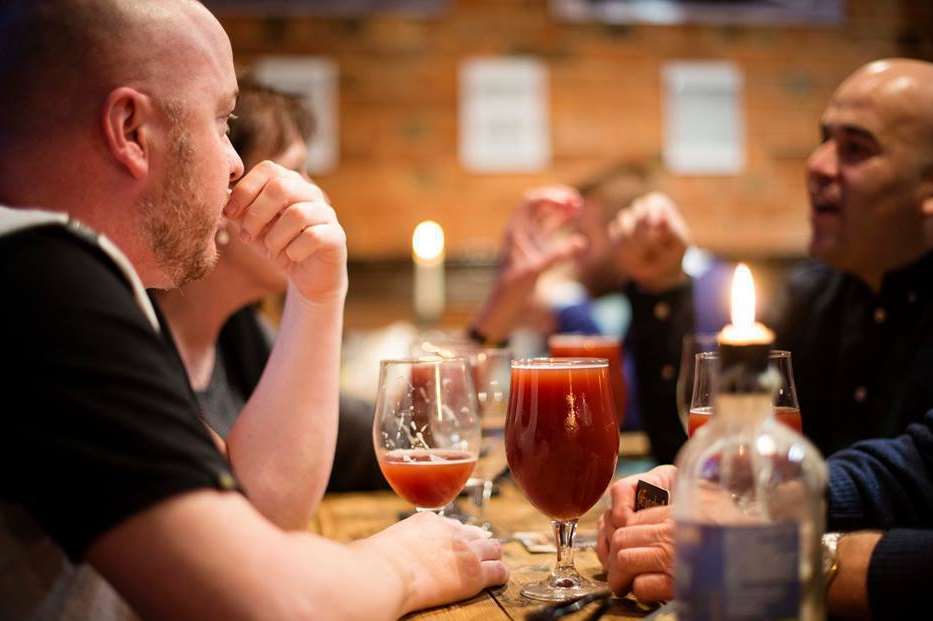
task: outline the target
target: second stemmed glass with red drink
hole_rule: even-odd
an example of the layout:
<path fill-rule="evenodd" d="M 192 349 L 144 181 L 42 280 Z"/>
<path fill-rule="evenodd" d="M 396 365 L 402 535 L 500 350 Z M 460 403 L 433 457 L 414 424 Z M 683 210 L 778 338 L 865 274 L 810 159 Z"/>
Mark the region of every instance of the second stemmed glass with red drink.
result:
<path fill-rule="evenodd" d="M 623 350 L 621 339 L 615 336 L 564 333 L 551 335 L 548 339 L 549 356 L 554 357 L 583 357 L 604 358 L 608 361 L 610 381 L 613 393 L 613 399 L 616 409 L 619 427 L 621 428 L 624 418 L 627 402 L 627 391 L 622 368 Z"/>
<path fill-rule="evenodd" d="M 549 601 L 562 601 L 606 588 L 582 577 L 573 565 L 572 547 L 577 520 L 597 502 L 612 479 L 618 456 L 619 438 L 607 360 L 592 358 L 541 358 L 512 361 L 511 391 L 506 426 L 506 454 L 513 478 L 530 502 L 552 520 L 557 546 L 557 562 L 549 577 L 540 582 L 527 585 L 521 591 L 525 597 Z"/>
<path fill-rule="evenodd" d="M 684 422 L 688 437 L 692 437 L 698 429 L 708 422 L 713 414 L 714 381 L 719 360 L 718 351 L 696 353 L 694 385 L 689 414 Z M 782 350 L 772 350 L 769 355 L 769 363 L 779 376 L 780 384 L 774 398 L 774 415 L 776 419 L 802 434 L 802 420 L 794 382 L 790 351 Z"/>

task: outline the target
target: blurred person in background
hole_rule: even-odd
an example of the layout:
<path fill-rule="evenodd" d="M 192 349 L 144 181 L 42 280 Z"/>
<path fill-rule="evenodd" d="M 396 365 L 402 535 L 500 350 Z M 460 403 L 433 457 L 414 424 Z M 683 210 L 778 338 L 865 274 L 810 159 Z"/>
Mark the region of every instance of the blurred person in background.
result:
<path fill-rule="evenodd" d="M 158 292 L 157 296 L 172 332 L 208 424 L 223 438 L 227 437 L 243 407 L 258 384 L 272 348 L 273 330 L 257 311 L 256 304 L 267 296 L 284 292 L 288 284 L 287 276 L 277 264 L 241 238 L 237 222 L 226 221 L 215 237 L 219 253 L 217 265 L 207 276 L 182 287 Z M 278 91 L 247 77 L 239 80 L 240 92 L 229 135 L 231 143 L 243 159 L 246 170 L 265 160 L 270 160 L 290 170 L 305 174 L 308 154 L 307 142 L 313 132 L 313 118 L 299 97 Z M 340 394 L 339 424 L 334 462 L 327 491 L 355 491 L 386 488 L 371 442 L 373 407 L 371 403 Z"/>
<path fill-rule="evenodd" d="M 488 344 L 502 343 L 530 317 L 545 317 L 533 326 L 544 333 L 606 334 L 624 339 L 624 372 L 629 396 L 623 429 L 646 429 L 655 457 L 669 461 L 686 436 L 682 430 L 672 435 L 667 424 L 654 421 L 654 407 L 642 408 L 633 355 L 641 340 L 629 298 L 642 290 L 658 292 L 685 284 L 689 279 L 681 267 L 689 245 L 689 229 L 672 202 L 660 192 L 645 193 L 650 183 L 649 173 L 638 165 L 625 164 L 612 167 L 575 187 L 553 186 L 531 189 L 513 213 L 503 237 L 497 276 L 491 291 L 474 320 L 469 333 L 474 340 Z M 726 321 L 724 286 L 725 264 L 692 247 L 698 268 L 694 271 L 703 286 L 695 289 L 695 331 L 718 330 Z M 572 265 L 573 283 L 543 277 L 551 268 Z"/>

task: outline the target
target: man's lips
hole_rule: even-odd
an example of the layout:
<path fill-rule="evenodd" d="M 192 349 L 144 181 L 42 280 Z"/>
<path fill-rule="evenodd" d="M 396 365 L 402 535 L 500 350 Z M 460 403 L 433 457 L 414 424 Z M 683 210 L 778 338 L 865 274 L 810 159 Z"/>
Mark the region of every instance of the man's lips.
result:
<path fill-rule="evenodd" d="M 834 203 L 814 201 L 812 204 L 812 210 L 815 215 L 838 215 L 841 211 L 839 205 Z"/>

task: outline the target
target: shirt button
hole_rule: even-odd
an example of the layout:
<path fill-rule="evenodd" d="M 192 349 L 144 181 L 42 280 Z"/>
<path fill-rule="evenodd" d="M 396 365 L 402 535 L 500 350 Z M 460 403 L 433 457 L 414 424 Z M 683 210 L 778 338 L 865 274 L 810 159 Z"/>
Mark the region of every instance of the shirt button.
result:
<path fill-rule="evenodd" d="M 860 386 L 855 389 L 853 397 L 855 401 L 859 403 L 863 403 L 867 397 L 867 390 L 864 386 Z"/>
<path fill-rule="evenodd" d="M 656 319 L 663 321 L 669 318 L 670 314 L 670 306 L 665 302 L 658 302 L 654 307 L 653 311 Z"/>
<path fill-rule="evenodd" d="M 667 364 L 662 367 L 661 371 L 661 375 L 662 379 L 666 381 L 670 381 L 674 377 L 675 371 L 673 365 Z"/>
<path fill-rule="evenodd" d="M 226 471 L 220 471 L 218 474 L 218 479 L 217 483 L 222 490 L 230 491 L 236 489 L 236 481 L 230 473 Z"/>
<path fill-rule="evenodd" d="M 884 308 L 880 307 L 875 309 L 873 317 L 875 322 L 879 324 L 884 323 L 886 319 L 886 312 Z"/>

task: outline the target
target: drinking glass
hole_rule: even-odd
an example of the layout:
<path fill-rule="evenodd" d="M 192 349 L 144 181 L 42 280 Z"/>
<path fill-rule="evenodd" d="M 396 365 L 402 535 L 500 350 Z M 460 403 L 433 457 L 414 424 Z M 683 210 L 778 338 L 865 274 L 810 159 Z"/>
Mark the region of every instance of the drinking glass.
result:
<path fill-rule="evenodd" d="M 433 358 L 386 360 L 381 361 L 373 428 L 374 447 L 382 473 L 398 495 L 415 505 L 417 511 L 428 510 L 443 514 L 442 508 L 457 496 L 472 473 L 478 458 L 481 438 L 476 394 L 467 358 Z"/>
<path fill-rule="evenodd" d="M 688 418 L 691 410 L 697 354 L 707 352 L 715 352 L 718 346 L 716 333 L 691 333 L 683 336 L 680 366 L 676 386 L 676 397 L 678 413 L 684 429 L 688 430 Z"/>
<path fill-rule="evenodd" d="M 705 352 L 696 354 L 694 387 L 688 418 L 684 424 L 688 437 L 692 437 L 696 431 L 708 421 L 713 413 L 714 384 L 719 360 L 718 352 Z M 769 355 L 769 364 L 780 376 L 780 384 L 774 398 L 774 418 L 802 434 L 802 420 L 794 382 L 791 358 L 791 352 L 784 350 L 772 350 Z"/>
<path fill-rule="evenodd" d="M 619 427 L 623 425 L 627 398 L 627 391 L 622 366 L 623 349 L 621 339 L 614 336 L 573 334 L 552 334 L 548 339 L 549 355 L 553 357 L 587 357 L 604 358 L 608 360 L 610 379 Z"/>
<path fill-rule="evenodd" d="M 582 577 L 573 565 L 573 541 L 577 520 L 598 501 L 612 479 L 618 457 L 619 437 L 607 360 L 592 358 L 539 358 L 515 360 L 511 366 L 511 387 L 505 433 L 507 459 L 513 478 L 533 506 L 552 519 L 557 551 L 556 563 L 549 576 L 543 581 L 525 586 L 521 592 L 528 598 L 550 601 L 564 601 L 606 588 Z"/>
<path fill-rule="evenodd" d="M 482 439 L 479 457 L 475 470 L 465 486 L 473 508 L 473 515 L 459 514 L 468 521 L 473 521 L 491 533 L 494 527 L 485 519 L 485 508 L 492 494 L 495 480 L 507 467 L 504 443 L 504 430 L 509 393 L 511 350 L 504 348 L 485 348 L 468 339 L 441 335 L 421 339 L 412 349 L 413 355 L 430 354 L 446 357 L 464 357 L 469 360 L 478 401 L 482 432 Z M 455 507 L 449 507 L 448 514 L 458 511 Z"/>

